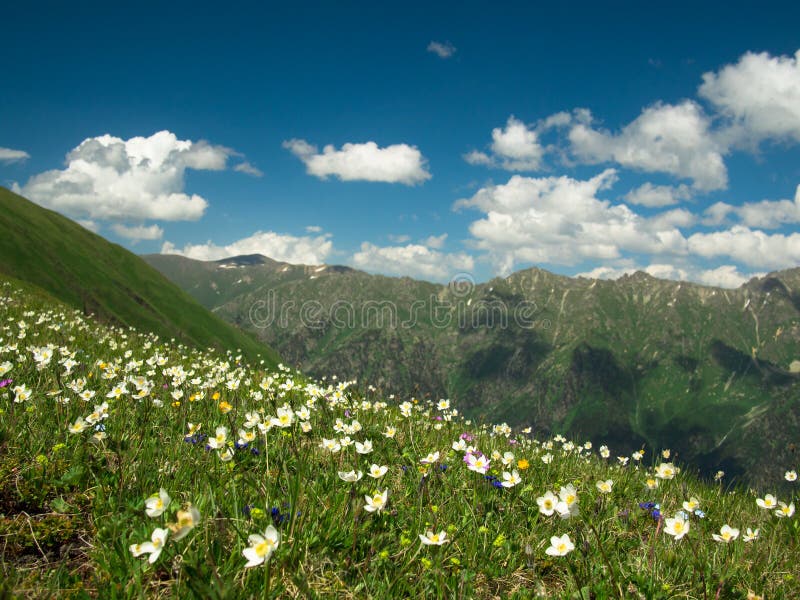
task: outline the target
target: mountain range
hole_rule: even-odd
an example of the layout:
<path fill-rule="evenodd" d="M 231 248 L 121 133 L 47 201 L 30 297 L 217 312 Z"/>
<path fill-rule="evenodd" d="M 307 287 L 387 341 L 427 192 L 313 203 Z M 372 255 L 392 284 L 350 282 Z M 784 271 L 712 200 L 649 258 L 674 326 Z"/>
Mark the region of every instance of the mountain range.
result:
<path fill-rule="evenodd" d="M 658 279 L 640 272 L 613 281 L 563 277 L 535 267 L 476 285 L 466 276 L 447 285 L 369 274 L 346 267 L 290 265 L 255 254 L 204 263 L 175 255 L 149 255 L 142 258 L 221 318 L 249 331 L 311 376 L 335 375 L 374 384 L 389 396 L 447 398 L 469 417 L 583 436 L 606 443 L 620 456 L 640 447 L 668 448 L 706 474 L 719 470 L 763 482 L 770 464 L 779 458 L 789 460 L 795 451 L 800 412 L 800 268 L 772 273 L 732 290 Z"/>

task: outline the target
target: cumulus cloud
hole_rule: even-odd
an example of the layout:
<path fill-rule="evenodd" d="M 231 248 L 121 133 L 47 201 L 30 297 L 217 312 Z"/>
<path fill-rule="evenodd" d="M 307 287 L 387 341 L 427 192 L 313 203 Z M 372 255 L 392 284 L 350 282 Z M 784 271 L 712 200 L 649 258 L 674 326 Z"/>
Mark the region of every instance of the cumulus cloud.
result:
<path fill-rule="evenodd" d="M 584 123 L 576 123 L 570 130 L 568 135 L 571 151 L 578 160 L 587 163 L 615 162 L 625 167 L 650 172 L 663 172 L 682 178 L 691 179 L 695 188 L 705 191 L 725 188 L 727 184 L 727 172 L 723 158 L 724 147 L 720 146 L 710 131 L 710 120 L 696 103 L 688 100 L 676 105 L 658 104 L 645 109 L 640 116 L 616 133 L 595 129 Z"/>
<path fill-rule="evenodd" d="M 230 149 L 200 141 L 180 140 L 170 131 L 162 131 L 147 137 L 136 137 L 126 140 L 108 135 L 85 139 L 80 145 L 67 154 L 65 169 L 47 171 L 32 177 L 22 186 L 14 185 L 14 191 L 21 194 L 42 205 L 76 218 L 127 220 L 157 219 L 171 221 L 200 219 L 209 203 L 199 195 L 183 193 L 185 169 L 208 170 L 220 170 L 225 168 L 228 157 L 233 153 Z"/>
<path fill-rule="evenodd" d="M 259 169 L 250 163 L 246 161 L 233 166 L 233 171 L 239 172 L 256 177 L 263 177 L 263 172 Z"/>
<path fill-rule="evenodd" d="M 648 182 L 632 190 L 623 197 L 628 203 L 650 207 L 662 207 L 677 204 L 684 200 L 688 200 L 691 196 L 691 191 L 689 187 L 684 184 L 677 186 L 655 185 Z"/>
<path fill-rule="evenodd" d="M 258 231 L 250 236 L 222 246 L 209 241 L 204 244 L 186 244 L 182 249 L 167 241 L 163 243 L 161 254 L 176 254 L 197 260 L 210 261 L 241 255 L 260 254 L 279 261 L 297 264 L 315 265 L 324 263 L 333 250 L 333 244 L 330 234 L 324 234 L 317 236 L 296 236 L 268 231 L 266 232 Z"/>
<path fill-rule="evenodd" d="M 699 95 L 709 101 L 719 113 L 729 120 L 728 127 L 721 132 L 721 136 L 731 142 L 746 145 L 755 145 L 767 138 L 800 141 L 800 50 L 793 56 L 780 56 L 774 57 L 767 53 L 745 53 L 736 64 L 728 65 L 717 72 L 708 72 L 703 75 L 703 82 L 699 89 Z"/>
<path fill-rule="evenodd" d="M 531 171 L 540 169 L 544 149 L 539 142 L 538 133 L 513 116 L 508 119 L 505 128 L 494 128 L 492 134 L 491 155 L 474 150 L 463 157 L 467 162 L 474 165 L 482 165 L 501 168 L 511 171 Z"/>
<path fill-rule="evenodd" d="M 456 273 L 473 270 L 475 265 L 472 257 L 464 253 L 444 253 L 421 244 L 410 244 L 403 246 L 380 247 L 364 241 L 361 246 L 360 251 L 355 253 L 352 258 L 352 265 L 362 269 L 387 274 L 416 277 L 424 279 L 441 281 L 450 279 Z"/>
<path fill-rule="evenodd" d="M 381 149 L 375 142 L 357 143 L 345 143 L 339 151 L 332 145 L 326 145 L 320 154 L 317 147 L 301 139 L 292 139 L 284 142 L 283 147 L 289 150 L 304 163 L 309 174 L 324 179 L 332 175 L 344 181 L 354 181 L 358 180 L 413 185 L 430 179 L 431 175 L 426 169 L 427 161 L 416 147 L 405 144 L 394 144 Z"/>
<path fill-rule="evenodd" d="M 143 240 L 155 240 L 163 238 L 163 229 L 157 225 L 143 226 L 145 225 L 129 226 L 122 224 L 114 224 L 110 228 L 119 236 L 135 242 Z"/>
<path fill-rule="evenodd" d="M 725 265 L 712 269 L 700 269 L 689 267 L 681 267 L 670 264 L 660 264 L 656 263 L 644 267 L 636 266 L 626 266 L 612 267 L 606 266 L 598 267 L 588 272 L 578 274 L 577 276 L 598 279 L 618 279 L 622 276 L 632 274 L 637 271 L 643 271 L 656 278 L 673 280 L 688 281 L 714 287 L 733 289 L 738 288 L 753 277 L 763 275 L 760 273 L 742 274 L 735 265 Z"/>
<path fill-rule="evenodd" d="M 30 156 L 27 152 L 23 151 L 0 147 L 0 162 L 4 162 L 8 163 L 13 162 L 27 160 Z"/>
<path fill-rule="evenodd" d="M 533 178 L 514 175 L 505 185 L 488 186 L 481 189 L 471 198 L 457 201 L 455 209 L 472 208 L 483 212 L 486 216 L 470 224 L 471 243 L 476 249 L 484 250 L 499 273 L 508 273 L 519 263 L 570 265 L 586 260 L 618 260 L 626 253 L 681 255 L 686 254 L 686 241 L 679 229 L 692 223 L 694 218 L 688 211 L 674 210 L 647 218 L 635 213 L 627 206 L 598 198 L 598 193 L 608 189 L 615 183 L 617 177 L 615 169 L 608 169 L 588 180 L 577 180 L 566 176 Z"/>
<path fill-rule="evenodd" d="M 83 227 L 88 230 L 94 233 L 98 233 L 100 229 L 100 224 L 95 221 L 87 219 L 78 219 L 76 222 Z"/>
<path fill-rule="evenodd" d="M 449 42 L 443 42 L 431 41 L 427 47 L 427 51 L 435 54 L 441 58 L 446 59 L 452 57 L 458 49 Z"/>
<path fill-rule="evenodd" d="M 444 245 L 449 234 L 445 233 L 438 236 L 430 236 L 422 241 L 422 244 L 428 247 L 435 249 L 441 249 Z"/>
<path fill-rule="evenodd" d="M 713 232 L 700 232 L 692 234 L 687 240 L 690 253 L 707 258 L 713 258 L 723 256 L 755 268 L 774 269 L 791 268 L 800 264 L 800 233 L 784 234 L 770 234 L 741 225 L 734 225 L 730 229 Z"/>
<path fill-rule="evenodd" d="M 794 200 L 764 200 L 757 202 L 746 202 L 738 206 L 723 202 L 718 202 L 708 207 L 703 214 L 704 218 L 703 223 L 707 225 L 718 225 L 735 220 L 748 227 L 754 228 L 775 229 L 786 225 L 800 223 L 800 184 L 795 191 Z"/>

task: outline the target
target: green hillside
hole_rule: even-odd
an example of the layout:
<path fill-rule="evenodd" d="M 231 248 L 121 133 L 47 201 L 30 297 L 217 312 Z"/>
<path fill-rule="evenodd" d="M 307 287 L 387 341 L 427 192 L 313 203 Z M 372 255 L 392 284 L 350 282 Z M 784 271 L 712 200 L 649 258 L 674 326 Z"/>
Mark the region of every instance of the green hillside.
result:
<path fill-rule="evenodd" d="M 213 347 L 224 350 L 240 350 L 250 361 L 263 359 L 273 365 L 278 357 L 271 349 L 211 314 L 187 294 L 134 254 L 108 241 L 55 212 L 47 210 L 4 188 L 0 188 L 0 226 L 4 234 L 0 237 L 0 273 L 34 284 L 66 303 L 108 322 L 156 333 L 165 338 L 174 338 L 200 348 Z"/>
<path fill-rule="evenodd" d="M 448 397 L 468 416 L 519 426 L 529 425 L 544 433 L 562 432 L 604 441 L 622 453 L 641 447 L 671 447 L 708 474 L 720 467 L 753 480 L 762 479 L 769 461 L 791 457 L 800 423 L 800 374 L 800 320 L 800 269 L 774 273 L 732 291 L 658 279 L 639 273 L 613 281 L 561 277 L 540 269 L 529 269 L 464 290 L 406 279 L 375 276 L 343 267 L 304 267 L 245 256 L 209 263 L 172 256 L 150 256 L 144 258 L 222 318 L 248 329 L 278 350 L 285 359 L 313 376 L 328 374 L 368 381 L 388 393 L 434 399 Z M 379 307 L 395 308 L 396 322 L 376 316 Z M 406 325 L 415 301 L 419 307 L 412 327 Z M 344 306 L 356 320 L 346 324 Z M 530 324 L 514 317 L 526 314 Z M 314 310 L 302 315 L 303 305 Z"/>

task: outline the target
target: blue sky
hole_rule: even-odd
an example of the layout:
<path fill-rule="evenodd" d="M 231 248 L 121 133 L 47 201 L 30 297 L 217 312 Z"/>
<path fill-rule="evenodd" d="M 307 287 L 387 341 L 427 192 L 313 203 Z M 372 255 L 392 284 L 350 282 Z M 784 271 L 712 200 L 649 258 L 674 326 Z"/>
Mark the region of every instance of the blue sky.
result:
<path fill-rule="evenodd" d="M 138 253 L 169 251 L 203 259 L 257 251 L 288 262 L 348 264 L 371 271 L 443 281 L 465 271 L 480 281 L 534 265 L 559 273 L 613 277 L 639 268 L 661 276 L 735 287 L 752 275 L 800 265 L 800 48 L 795 25 L 800 19 L 798 3 L 705 3 L 702 15 L 694 4 L 673 3 L 645 10 L 632 4 L 571 3 L 568 7 L 482 2 L 388 5 L 382 3 L 232 4 L 221 14 L 217 6 L 176 2 L 168 5 L 33 4 L 4 8 L 4 50 L 0 55 L 5 90 L 0 96 L 0 183 L 77 220 Z"/>

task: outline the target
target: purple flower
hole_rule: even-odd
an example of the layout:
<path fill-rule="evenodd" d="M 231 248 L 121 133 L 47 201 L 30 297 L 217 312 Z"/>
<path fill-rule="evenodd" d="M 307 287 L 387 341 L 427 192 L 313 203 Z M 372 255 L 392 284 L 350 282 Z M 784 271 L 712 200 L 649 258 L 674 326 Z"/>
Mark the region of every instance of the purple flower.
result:
<path fill-rule="evenodd" d="M 0 389 L 10 385 L 13 383 L 13 379 L 5 379 L 1 381 L 0 382 Z"/>
<path fill-rule="evenodd" d="M 473 440 L 473 436 L 470 434 L 466 432 L 460 435 L 460 439 L 462 439 L 468 442 L 474 441 Z"/>

